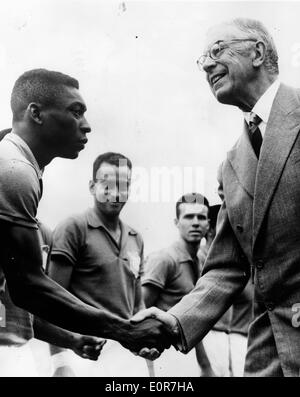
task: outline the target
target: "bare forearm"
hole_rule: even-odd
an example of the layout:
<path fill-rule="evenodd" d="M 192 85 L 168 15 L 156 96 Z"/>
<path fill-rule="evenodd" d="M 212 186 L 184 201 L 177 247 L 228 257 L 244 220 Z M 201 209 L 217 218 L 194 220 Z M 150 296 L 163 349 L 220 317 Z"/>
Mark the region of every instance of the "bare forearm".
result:
<path fill-rule="evenodd" d="M 123 332 L 126 332 L 126 321 L 106 311 L 100 310 L 85 304 L 41 272 L 41 273 L 22 278 L 18 280 L 14 279 L 14 283 L 12 297 L 16 304 L 29 311 L 35 315 L 59 327 L 81 334 L 99 336 L 106 338 L 118 340 L 123 337 Z"/>
<path fill-rule="evenodd" d="M 33 325 L 35 338 L 63 348 L 72 348 L 75 339 L 78 334 L 69 331 L 62 328 L 56 326 L 36 316 L 35 316 Z"/>
<path fill-rule="evenodd" d="M 98 336 L 119 341 L 125 338 L 124 333 L 128 332 L 128 321 L 123 320 L 116 316 L 106 311 L 97 309 L 91 306 L 87 305 L 71 294 L 68 291 L 45 275 L 42 268 L 42 257 L 39 237 L 36 229 L 30 229 L 6 223 L 0 222 L 0 234 L 3 244 L 3 248 L 0 253 L 0 257 L 11 298 L 16 305 L 57 326 L 65 329 L 85 335 Z"/>

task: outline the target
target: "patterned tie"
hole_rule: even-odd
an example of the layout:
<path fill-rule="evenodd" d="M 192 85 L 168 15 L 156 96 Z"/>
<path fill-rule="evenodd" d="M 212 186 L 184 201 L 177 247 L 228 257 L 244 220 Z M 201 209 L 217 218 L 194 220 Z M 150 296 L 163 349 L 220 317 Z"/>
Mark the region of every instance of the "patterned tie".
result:
<path fill-rule="evenodd" d="M 252 145 L 254 151 L 257 157 L 258 158 L 259 158 L 260 150 L 262 143 L 262 137 L 261 132 L 258 126 L 262 120 L 259 116 L 252 112 L 250 114 L 249 126 L 248 127 L 250 141 Z"/>

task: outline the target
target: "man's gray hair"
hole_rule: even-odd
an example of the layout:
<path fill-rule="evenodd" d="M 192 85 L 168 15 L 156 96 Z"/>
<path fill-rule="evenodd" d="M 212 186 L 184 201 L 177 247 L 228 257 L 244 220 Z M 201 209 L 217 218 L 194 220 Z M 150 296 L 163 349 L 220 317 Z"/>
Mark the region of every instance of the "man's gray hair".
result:
<path fill-rule="evenodd" d="M 278 60 L 278 56 L 276 47 L 272 37 L 264 25 L 260 21 L 252 19 L 246 18 L 235 18 L 229 23 L 237 27 L 240 31 L 244 32 L 252 38 L 256 38 L 259 40 L 263 41 L 266 46 L 266 55 L 264 64 L 269 73 L 277 75 L 279 73 Z"/>

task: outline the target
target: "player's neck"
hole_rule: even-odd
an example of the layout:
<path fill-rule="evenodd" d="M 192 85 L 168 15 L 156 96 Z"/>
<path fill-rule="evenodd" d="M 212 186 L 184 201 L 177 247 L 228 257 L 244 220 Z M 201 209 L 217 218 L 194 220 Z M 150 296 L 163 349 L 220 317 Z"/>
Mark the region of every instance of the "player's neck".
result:
<path fill-rule="evenodd" d="M 107 229 L 113 232 L 115 232 L 120 229 L 120 222 L 119 215 L 108 215 L 103 212 L 96 207 L 95 210 L 98 216 L 104 225 Z"/>
<path fill-rule="evenodd" d="M 40 141 L 34 133 L 23 124 L 18 125 L 14 125 L 12 132 L 19 136 L 28 146 L 32 152 L 40 168 L 42 169 L 52 161 L 54 157 Z"/>
<path fill-rule="evenodd" d="M 193 259 L 194 258 L 197 256 L 197 252 L 198 252 L 200 246 L 200 242 L 197 243 L 193 242 L 189 242 L 182 239 L 181 239 L 186 250 L 190 255 Z"/>

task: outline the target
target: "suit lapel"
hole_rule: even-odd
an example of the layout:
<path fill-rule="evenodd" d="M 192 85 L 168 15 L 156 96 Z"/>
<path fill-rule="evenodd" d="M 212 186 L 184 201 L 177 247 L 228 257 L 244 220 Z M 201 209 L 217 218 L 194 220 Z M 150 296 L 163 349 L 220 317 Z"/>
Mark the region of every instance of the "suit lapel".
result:
<path fill-rule="evenodd" d="M 279 180 L 290 152 L 300 129 L 300 105 L 295 93 L 291 88 L 281 85 L 279 88 L 272 107 L 263 142 L 260 154 L 260 158 L 258 164 L 255 184 L 253 218 L 253 246 L 254 244 L 272 196 Z"/>
<path fill-rule="evenodd" d="M 251 145 L 248 135 L 246 124 L 244 121 L 244 128 L 243 133 L 234 148 L 230 151 L 229 151 L 227 156 L 235 172 L 240 183 L 247 192 L 251 196 L 252 200 L 254 196 L 255 182 L 256 172 L 258 161 Z"/>

